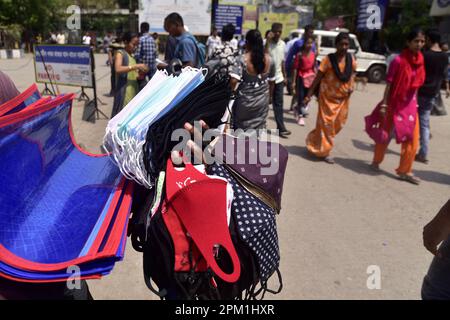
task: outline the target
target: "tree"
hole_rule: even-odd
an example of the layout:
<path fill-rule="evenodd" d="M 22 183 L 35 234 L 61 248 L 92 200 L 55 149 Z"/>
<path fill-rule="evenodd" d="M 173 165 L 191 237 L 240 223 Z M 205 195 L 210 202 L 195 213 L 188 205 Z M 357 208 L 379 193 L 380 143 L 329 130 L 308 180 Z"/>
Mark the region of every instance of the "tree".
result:
<path fill-rule="evenodd" d="M 418 0 L 414 1 L 408 0 L 402 0 L 402 6 L 400 14 L 400 21 L 387 21 L 383 30 L 384 37 L 388 46 L 391 50 L 398 50 L 402 48 L 406 41 L 406 36 L 410 31 L 416 27 L 420 27 L 426 29 L 433 26 L 433 18 L 429 16 L 430 8 L 430 2 L 427 0 Z"/>
<path fill-rule="evenodd" d="M 357 15 L 357 7 L 358 1 L 352 0 L 317 0 L 315 10 L 315 18 L 319 20 L 319 21 L 323 21 L 331 17 L 343 15 Z"/>
<path fill-rule="evenodd" d="M 55 24 L 58 19 L 58 10 L 61 0 L 49 0 L 45 1 L 37 0 L 2 0 L 0 3 L 0 24 L 6 26 L 13 25 L 17 25 L 21 26 L 23 30 L 32 30 L 36 32 L 42 32 L 47 28 Z"/>

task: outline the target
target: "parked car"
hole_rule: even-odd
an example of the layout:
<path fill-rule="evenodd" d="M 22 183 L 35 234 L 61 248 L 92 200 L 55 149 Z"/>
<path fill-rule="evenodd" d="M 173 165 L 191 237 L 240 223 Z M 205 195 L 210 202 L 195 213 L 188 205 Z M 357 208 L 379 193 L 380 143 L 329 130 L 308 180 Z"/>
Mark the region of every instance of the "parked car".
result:
<path fill-rule="evenodd" d="M 373 83 L 379 83 L 384 80 L 386 76 L 387 66 L 386 57 L 382 55 L 372 53 L 364 52 L 355 34 L 350 34 L 350 52 L 354 54 L 358 62 L 357 73 L 368 78 L 369 81 Z M 319 51 L 318 61 L 319 61 L 328 54 L 335 52 L 335 39 L 340 31 L 333 31 L 315 30 L 314 33 Z M 304 28 L 290 31 L 290 38 L 292 38 L 292 33 L 297 32 L 301 36 L 304 32 Z"/>

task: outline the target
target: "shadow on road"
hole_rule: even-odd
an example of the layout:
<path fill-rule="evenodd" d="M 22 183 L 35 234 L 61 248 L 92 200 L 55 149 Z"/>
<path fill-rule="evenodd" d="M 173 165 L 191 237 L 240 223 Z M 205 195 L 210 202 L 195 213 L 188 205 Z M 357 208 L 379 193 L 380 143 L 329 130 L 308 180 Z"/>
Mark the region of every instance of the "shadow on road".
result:
<path fill-rule="evenodd" d="M 374 144 L 370 143 L 371 144 L 362 141 L 353 139 L 352 141 L 355 148 L 365 151 L 372 152 L 374 151 Z M 392 150 L 388 149 L 386 153 L 393 154 L 400 156 L 400 153 Z"/>
<path fill-rule="evenodd" d="M 396 176 L 388 172 L 382 170 L 378 171 L 374 171 L 370 166 L 370 165 L 367 161 L 355 159 L 341 158 L 335 158 L 335 160 L 336 164 L 341 166 L 344 168 L 355 172 L 355 173 L 368 175 L 370 176 L 374 176 L 385 175 L 392 178 L 396 178 Z"/>
<path fill-rule="evenodd" d="M 297 124 L 297 121 L 296 120 L 292 118 L 294 116 L 292 115 L 291 114 L 292 117 L 284 117 L 284 122 L 288 123 L 292 123 Z M 275 121 L 275 118 L 272 116 L 270 116 L 269 119 Z"/>
<path fill-rule="evenodd" d="M 414 169 L 415 174 L 422 180 L 425 181 L 437 183 L 446 185 L 450 185 L 450 175 L 443 173 L 433 171 L 425 170 L 420 170 Z"/>
<path fill-rule="evenodd" d="M 310 154 L 305 146 L 284 146 L 290 154 L 298 156 L 304 159 L 309 161 L 318 162 L 322 161 L 322 160 Z"/>

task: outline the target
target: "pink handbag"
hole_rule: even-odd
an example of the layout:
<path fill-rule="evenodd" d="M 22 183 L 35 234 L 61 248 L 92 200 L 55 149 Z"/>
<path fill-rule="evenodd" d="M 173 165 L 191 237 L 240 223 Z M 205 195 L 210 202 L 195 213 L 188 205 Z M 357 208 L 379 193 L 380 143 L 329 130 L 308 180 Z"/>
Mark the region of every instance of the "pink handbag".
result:
<path fill-rule="evenodd" d="M 305 77 L 303 77 L 303 81 L 304 87 L 309 88 L 311 87 L 315 79 L 316 75 L 317 74 L 312 74 L 310 75 L 309 75 Z"/>
<path fill-rule="evenodd" d="M 379 103 L 370 115 L 365 117 L 365 130 L 368 134 L 370 138 L 371 138 L 378 144 L 385 144 L 389 142 L 389 133 L 385 129 L 384 123 L 385 119 L 380 114 L 381 103 Z"/>

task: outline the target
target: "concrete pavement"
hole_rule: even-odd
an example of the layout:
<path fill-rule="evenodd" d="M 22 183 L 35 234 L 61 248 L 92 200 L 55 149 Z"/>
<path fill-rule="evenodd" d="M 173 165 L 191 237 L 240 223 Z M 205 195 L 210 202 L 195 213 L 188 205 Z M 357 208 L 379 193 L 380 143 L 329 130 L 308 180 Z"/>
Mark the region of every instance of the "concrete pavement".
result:
<path fill-rule="evenodd" d="M 316 102 L 312 104 L 310 117 L 305 127 L 298 126 L 291 115 L 286 113 L 287 128 L 293 132 L 289 139 L 280 140 L 290 153 L 284 188 L 282 211 L 277 219 L 281 253 L 281 269 L 284 285 L 282 293 L 276 296 L 268 295 L 265 299 L 419 299 L 422 279 L 432 258 L 422 246 L 422 228 L 437 212 L 450 196 L 450 117 L 431 117 L 433 138 L 430 149 L 430 165 L 415 163 L 415 172 L 423 181 L 419 187 L 395 179 L 395 169 L 398 165 L 400 146 L 393 142 L 382 166 L 383 172 L 375 175 L 368 167 L 372 157 L 372 143 L 364 131 L 363 117 L 369 113 L 382 97 L 384 86 L 370 84 L 364 92 L 357 90 L 352 98 L 348 123 L 337 138 L 333 154 L 336 160 L 335 166 L 319 162 L 309 156 L 305 147 L 305 136 L 315 126 Z M 111 275 L 101 280 L 88 282 L 95 299 L 158 299 L 146 287 L 143 280 L 141 254 L 135 252 L 129 243 L 126 250 L 125 260 L 117 264 Z M 92 152 L 99 153 L 107 118 L 98 120 L 94 123 L 83 121 L 84 103 L 77 101 L 74 105 L 72 120 L 76 139 Z M 34 83 L 34 70 L 31 56 L 18 60 L 0 60 L 0 69 L 12 77 L 20 91 Z M 109 116 L 113 99 L 102 96 L 109 90 L 109 67 L 105 67 L 106 55 L 96 55 L 98 96 L 107 104 L 99 107 Z M 374 265 L 381 269 L 381 290 L 368 290 L 366 283 L 368 277 L 367 268 Z M 61 92 L 78 92 L 80 88 L 70 87 L 60 87 Z M 271 110 L 268 124 L 270 128 L 276 128 Z M 285 96 L 285 109 L 289 105 L 290 97 Z"/>

